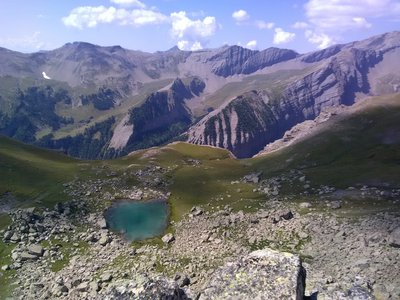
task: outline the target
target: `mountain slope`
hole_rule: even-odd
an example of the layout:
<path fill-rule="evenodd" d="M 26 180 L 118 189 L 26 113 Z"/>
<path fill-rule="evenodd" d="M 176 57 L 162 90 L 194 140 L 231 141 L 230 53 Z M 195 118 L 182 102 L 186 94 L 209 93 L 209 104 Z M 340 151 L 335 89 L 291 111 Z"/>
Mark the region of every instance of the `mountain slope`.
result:
<path fill-rule="evenodd" d="M 341 105 L 351 105 L 356 101 L 372 94 L 378 95 L 382 93 L 377 87 L 377 81 L 382 85 L 391 85 L 395 92 L 400 81 L 393 69 L 380 67 L 390 64 L 400 67 L 400 61 L 394 61 L 394 57 L 399 57 L 400 51 L 400 33 L 391 33 L 364 41 L 336 47 L 311 54 L 300 56 L 297 60 L 319 62 L 306 75 L 300 76 L 292 82 L 287 83 L 272 91 L 269 87 L 265 87 L 265 96 L 262 102 L 259 97 L 252 97 L 244 96 L 244 101 L 240 96 L 230 101 L 231 105 L 226 105 L 206 116 L 200 122 L 189 129 L 188 141 L 197 144 L 206 144 L 214 146 L 227 148 L 239 157 L 246 157 L 254 155 L 264 147 L 266 143 L 272 142 L 276 139 L 282 137 L 286 130 L 298 123 L 316 118 L 324 108 Z M 230 108 L 239 102 L 260 117 L 252 116 L 252 122 L 245 122 L 246 115 L 243 120 L 247 127 L 237 128 L 240 123 L 240 116 Z M 264 105 L 269 106 L 268 112 L 271 110 L 275 113 L 266 112 Z M 374 70 L 379 70 L 379 79 L 374 73 L 378 73 Z"/>
<path fill-rule="evenodd" d="M 362 41 L 333 46 L 327 49 L 301 55 L 291 50 L 271 48 L 260 51 L 255 51 L 236 46 L 232 46 L 196 51 L 181 51 L 176 48 L 164 52 L 148 53 L 124 49 L 118 46 L 102 47 L 82 42 L 72 43 L 51 51 L 23 54 L 0 48 L 0 133 L 27 142 L 59 150 L 74 156 L 92 159 L 119 156 L 133 150 L 188 137 L 189 142 L 227 148 L 240 157 L 252 156 L 264 148 L 265 144 L 283 136 L 285 132 L 298 123 L 316 118 L 324 109 L 342 104 L 350 105 L 369 95 L 380 95 L 398 91 L 400 86 L 400 77 L 397 71 L 400 66 L 400 32 L 392 32 Z M 250 113 L 238 113 L 238 107 L 254 111 Z M 180 88 L 176 78 L 182 82 Z M 187 134 L 181 135 L 189 127 Z"/>

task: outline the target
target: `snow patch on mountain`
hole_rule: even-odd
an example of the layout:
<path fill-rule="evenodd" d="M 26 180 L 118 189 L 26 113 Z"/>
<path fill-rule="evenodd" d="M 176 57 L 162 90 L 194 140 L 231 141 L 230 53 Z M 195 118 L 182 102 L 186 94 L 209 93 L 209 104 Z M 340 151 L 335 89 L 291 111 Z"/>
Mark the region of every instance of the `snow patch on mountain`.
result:
<path fill-rule="evenodd" d="M 43 70 L 42 74 L 44 79 L 49 79 L 47 80 L 51 79 Z"/>

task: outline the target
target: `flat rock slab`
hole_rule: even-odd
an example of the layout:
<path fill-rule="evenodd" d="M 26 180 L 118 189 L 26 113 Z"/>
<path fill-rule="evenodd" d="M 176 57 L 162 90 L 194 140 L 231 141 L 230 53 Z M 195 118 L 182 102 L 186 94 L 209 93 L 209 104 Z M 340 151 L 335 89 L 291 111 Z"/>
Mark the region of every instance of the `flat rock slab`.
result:
<path fill-rule="evenodd" d="M 389 240 L 389 244 L 390 246 L 400 248 L 400 226 L 394 229 L 390 235 Z"/>
<path fill-rule="evenodd" d="M 23 261 L 35 260 L 39 258 L 38 257 L 37 255 L 33 255 L 27 252 L 22 252 L 20 256 L 20 260 Z"/>
<path fill-rule="evenodd" d="M 299 257 L 290 253 L 280 252 L 269 249 L 265 249 L 255 251 L 233 263 L 226 264 L 215 272 L 206 287 L 201 294 L 199 300 L 224 299 L 245 299 L 286 300 L 284 299 L 302 300 L 304 296 L 306 274 Z"/>
<path fill-rule="evenodd" d="M 43 247 L 39 245 L 30 245 L 28 248 L 28 253 L 32 255 L 34 255 L 38 257 L 39 257 L 43 255 L 44 251 Z"/>
<path fill-rule="evenodd" d="M 174 241 L 175 239 L 175 237 L 170 233 L 167 234 L 162 237 L 162 241 L 167 244 L 168 244 Z"/>

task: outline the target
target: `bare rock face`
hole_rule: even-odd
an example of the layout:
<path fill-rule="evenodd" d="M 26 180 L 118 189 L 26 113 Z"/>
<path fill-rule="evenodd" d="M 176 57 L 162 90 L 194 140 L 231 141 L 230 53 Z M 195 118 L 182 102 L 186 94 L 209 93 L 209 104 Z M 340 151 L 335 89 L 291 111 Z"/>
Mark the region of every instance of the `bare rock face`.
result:
<path fill-rule="evenodd" d="M 236 98 L 215 114 L 210 114 L 189 130 L 188 135 L 188 141 L 195 144 L 208 145 L 229 149 L 238 157 L 247 157 L 259 151 L 269 140 L 273 140 L 275 137 L 277 126 L 276 122 L 279 117 L 272 106 L 267 102 L 267 97 L 261 93 L 253 91 Z"/>
<path fill-rule="evenodd" d="M 292 59 L 298 56 L 298 53 L 292 50 L 273 48 L 269 48 L 262 51 L 257 51 L 251 50 L 237 46 L 230 46 L 232 47 L 227 47 L 210 58 L 206 61 L 212 65 L 212 71 L 215 75 L 226 77 L 238 74 L 250 74 L 269 66 Z"/>
<path fill-rule="evenodd" d="M 279 252 L 269 249 L 264 249 L 255 251 L 233 263 L 228 264 L 216 271 L 200 296 L 200 300 L 223 299 L 257 299 L 280 300 L 284 299 L 299 300 L 303 299 L 305 287 L 305 280 L 306 274 L 299 257 L 292 254 Z"/>
<path fill-rule="evenodd" d="M 369 74 L 373 68 L 385 59 L 385 53 L 391 52 L 400 47 L 399 35 L 394 33 L 360 42 L 335 46 L 322 51 L 309 54 L 299 58 L 299 60 L 312 63 L 318 62 L 317 66 L 311 71 L 297 78 L 275 91 L 270 89 L 248 92 L 235 98 L 228 103 L 206 116 L 198 123 L 190 128 L 188 132 L 188 142 L 204 145 L 210 145 L 228 149 L 238 158 L 250 157 L 256 154 L 269 143 L 284 136 L 285 132 L 297 124 L 307 120 L 314 120 L 324 109 L 341 105 L 351 105 L 355 103 L 357 97 L 365 97 L 371 93 L 371 85 Z"/>

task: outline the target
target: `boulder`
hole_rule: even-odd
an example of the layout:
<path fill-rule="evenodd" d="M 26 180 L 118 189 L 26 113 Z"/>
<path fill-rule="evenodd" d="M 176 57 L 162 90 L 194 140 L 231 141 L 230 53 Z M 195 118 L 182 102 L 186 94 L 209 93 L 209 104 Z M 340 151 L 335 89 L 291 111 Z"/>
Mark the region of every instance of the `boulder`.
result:
<path fill-rule="evenodd" d="M 38 257 L 37 255 L 33 255 L 27 252 L 22 252 L 19 257 L 20 260 L 23 261 L 35 260 L 39 258 Z"/>
<path fill-rule="evenodd" d="M 107 245 L 112 240 L 111 237 L 110 237 L 106 235 L 102 235 L 99 240 L 99 244 L 103 246 Z"/>
<path fill-rule="evenodd" d="M 10 269 L 10 266 L 8 265 L 3 265 L 1 268 L 2 271 L 6 271 Z"/>
<path fill-rule="evenodd" d="M 108 273 L 105 273 L 101 276 L 100 281 L 103 282 L 110 282 L 113 278 L 112 274 Z"/>
<path fill-rule="evenodd" d="M 21 240 L 20 236 L 16 233 L 14 232 L 12 236 L 10 237 L 10 241 L 14 243 L 16 243 L 20 241 Z"/>
<path fill-rule="evenodd" d="M 11 238 L 14 234 L 14 232 L 10 231 L 6 231 L 3 236 L 4 240 L 8 240 L 11 239 Z"/>
<path fill-rule="evenodd" d="M 98 227 L 99 225 L 100 229 L 107 229 L 107 223 L 105 219 L 103 218 L 101 218 L 98 222 Z"/>
<path fill-rule="evenodd" d="M 299 207 L 302 208 L 311 208 L 312 206 L 312 204 L 308 202 L 304 202 L 300 203 Z"/>
<path fill-rule="evenodd" d="M 35 256 L 39 257 L 43 256 L 44 250 L 42 246 L 38 245 L 30 245 L 28 248 L 28 253 Z"/>
<path fill-rule="evenodd" d="M 293 214 L 291 210 L 289 209 L 282 209 L 275 214 L 272 219 L 273 221 L 273 223 L 277 223 L 281 220 L 289 220 L 293 218 Z"/>
<path fill-rule="evenodd" d="M 300 260 L 299 256 L 288 253 L 275 251 L 270 249 L 264 249 L 255 251 L 247 255 L 232 263 L 229 263 L 217 270 L 212 276 L 205 289 L 202 291 L 199 299 L 203 300 L 210 299 L 261 299 L 278 300 L 285 299 L 302 300 L 304 296 L 306 274 Z"/>
<path fill-rule="evenodd" d="M 85 292 L 89 290 L 89 286 L 90 287 L 88 282 L 84 282 L 80 283 L 77 287 L 76 290 L 80 292 Z"/>
<path fill-rule="evenodd" d="M 400 226 L 398 227 L 396 227 L 391 233 L 389 239 L 389 245 L 393 247 L 400 248 Z"/>
<path fill-rule="evenodd" d="M 196 206 L 194 207 L 192 207 L 191 211 L 190 211 L 193 216 L 201 216 L 199 215 L 203 214 L 203 210 L 200 208 Z"/>
<path fill-rule="evenodd" d="M 175 236 L 174 238 L 173 234 L 169 233 L 167 234 L 162 237 L 162 241 L 166 244 L 168 244 L 174 241 L 175 240 Z"/>
<path fill-rule="evenodd" d="M 140 293 L 138 299 L 161 299 L 182 300 L 188 300 L 193 299 L 187 295 L 184 290 L 179 287 L 176 282 L 162 278 L 157 278 L 159 279 L 150 280 L 143 285 L 143 289 Z M 122 299 L 117 297 L 113 299 Z M 128 298 L 133 299 L 134 297 Z"/>
<path fill-rule="evenodd" d="M 259 173 L 252 173 L 245 176 L 244 177 L 244 181 L 250 183 L 259 183 L 261 175 L 262 175 L 262 172 L 257 172 Z"/>
<path fill-rule="evenodd" d="M 342 206 L 341 202 L 339 201 L 333 201 L 328 205 L 333 209 L 340 209 Z"/>

